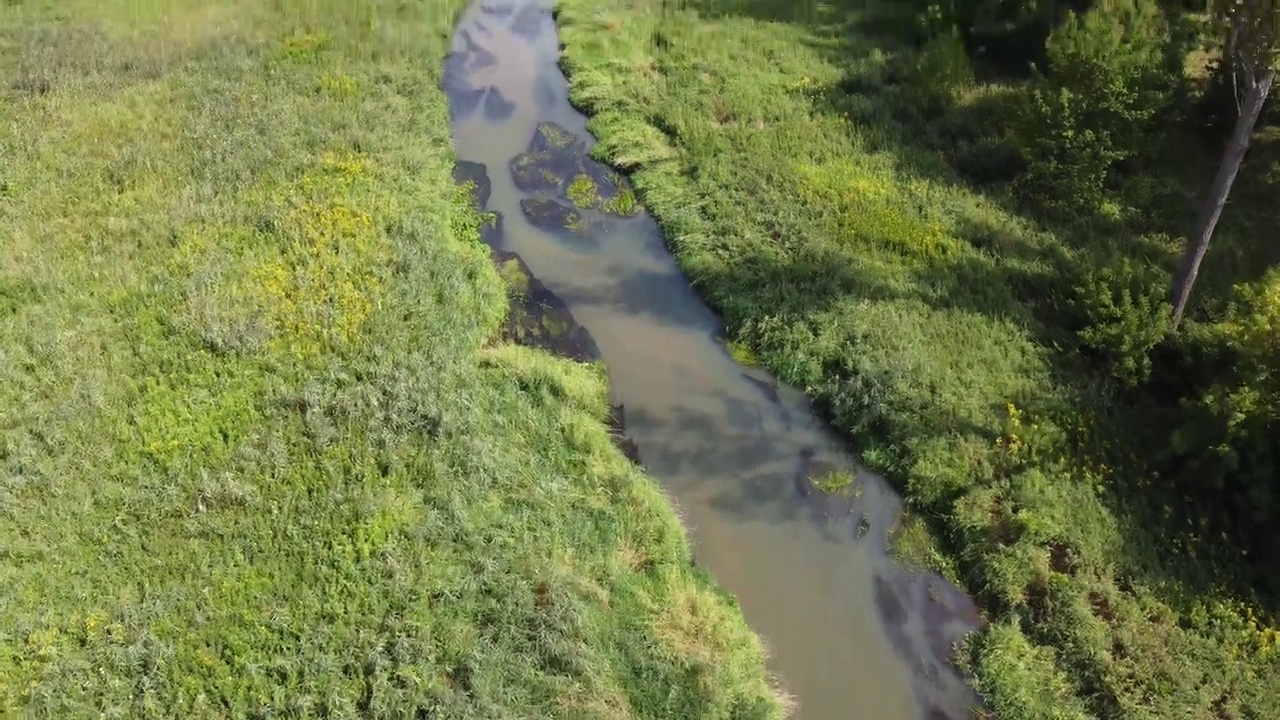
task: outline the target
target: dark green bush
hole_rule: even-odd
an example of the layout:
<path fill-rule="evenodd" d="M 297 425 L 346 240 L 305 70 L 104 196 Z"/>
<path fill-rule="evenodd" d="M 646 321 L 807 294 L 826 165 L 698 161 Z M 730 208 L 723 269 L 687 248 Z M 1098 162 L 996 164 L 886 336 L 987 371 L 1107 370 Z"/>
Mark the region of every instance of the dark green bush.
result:
<path fill-rule="evenodd" d="M 1223 320 L 1203 330 L 1210 343 L 1215 343 L 1222 358 L 1218 364 L 1225 369 L 1201 395 L 1184 402 L 1185 422 L 1170 440 L 1175 452 L 1197 466 L 1197 491 L 1215 499 L 1217 515 L 1231 519 L 1231 530 L 1241 544 L 1261 557 L 1268 557 L 1280 544 L 1275 522 L 1280 516 L 1280 268 L 1272 269 L 1258 284 L 1238 286 L 1235 299 Z M 1260 580 L 1274 588 L 1277 584 L 1272 572 Z"/>
<path fill-rule="evenodd" d="M 1014 134 L 1029 167 L 1018 183 L 1019 196 L 1034 209 L 1056 219 L 1087 217 L 1099 212 L 1113 188 L 1117 166 L 1141 154 L 1145 139 L 1172 98 L 1173 83 L 1164 49 L 1171 40 L 1167 23 L 1155 0 L 1110 0 L 1081 15 L 1070 13 L 1062 27 L 1051 33 L 1047 41 L 1048 70 L 1030 90 Z"/>
<path fill-rule="evenodd" d="M 970 52 L 978 59 L 1002 74 L 1024 75 L 1045 60 L 1045 40 L 1061 20 L 1069 9 L 1083 10 L 1090 1 L 1066 2 L 1059 0 L 952 0 L 945 4 L 955 23 L 961 28 Z"/>
<path fill-rule="evenodd" d="M 1089 271 L 1076 287 L 1072 305 L 1085 325 L 1076 333 L 1082 345 L 1100 357 L 1112 375 L 1123 384 L 1130 387 L 1137 386 L 1147 379 L 1151 371 L 1150 350 L 1165 337 L 1169 328 L 1170 309 L 1166 300 L 1169 283 L 1169 274 L 1153 263 L 1123 257 L 1118 261 Z"/>
<path fill-rule="evenodd" d="M 900 86 L 903 109 L 921 121 L 940 117 L 956 104 L 958 93 L 974 85 L 974 77 L 964 46 L 958 33 L 952 31 L 940 33 L 928 40 L 918 52 L 905 56 L 905 65 L 899 70 L 904 82 Z"/>
<path fill-rule="evenodd" d="M 1017 149 L 1004 140 L 995 138 L 981 138 L 960 145 L 951 153 L 950 161 L 954 168 L 965 180 L 980 186 L 996 184 L 1011 181 L 1026 169 L 1025 162 Z"/>

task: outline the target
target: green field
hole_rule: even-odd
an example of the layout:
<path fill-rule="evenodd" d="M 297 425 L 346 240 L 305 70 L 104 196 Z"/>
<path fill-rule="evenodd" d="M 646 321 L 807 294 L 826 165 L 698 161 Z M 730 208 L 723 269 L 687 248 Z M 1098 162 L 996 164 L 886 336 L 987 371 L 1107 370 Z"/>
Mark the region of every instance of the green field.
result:
<path fill-rule="evenodd" d="M 504 287 L 478 237 L 478 216 L 451 180 L 453 153 L 439 71 L 460 1 L 430 2 L 21 0 L 0 6 L 0 507 L 0 716 L 92 718 L 545 718 L 780 718 L 783 704 L 764 671 L 761 647 L 733 603 L 692 567 L 688 542 L 663 492 L 614 450 L 604 424 L 607 396 L 603 371 L 494 341 L 507 308 Z"/>
<path fill-rule="evenodd" d="M 1280 665 L 1274 617 L 1274 566 L 1240 559 L 1259 528 L 1230 516 L 1237 498 L 1263 512 L 1272 497 L 1196 480 L 1195 470 L 1164 478 L 1159 462 L 1181 412 L 1143 377 L 1160 377 L 1162 352 L 1179 357 L 1215 331 L 1267 326 L 1261 314 L 1248 323 L 1194 321 L 1173 347 L 1148 351 L 1166 331 L 1168 274 L 1190 222 L 1187 199 L 1206 185 L 1217 156 L 1179 135 L 1150 140 L 1166 164 L 1146 166 L 1125 188 L 1161 200 L 1105 203 L 1092 215 L 1055 223 L 1021 210 L 1009 185 L 1003 131 L 1022 86 L 977 79 L 957 41 L 908 46 L 900 39 L 919 35 L 912 6 L 855 2 L 808 3 L 765 0 L 561 0 L 558 18 L 573 101 L 591 116 L 598 156 L 629 172 L 690 280 L 723 316 L 730 334 L 786 381 L 806 389 L 856 443 L 863 459 L 901 485 L 916 514 L 905 550 L 924 557 L 975 592 L 992 624 L 967 645 L 961 659 L 1002 720 L 1259 719 L 1280 705 Z M 1263 136 L 1252 151 L 1207 268 L 1197 318 L 1211 318 L 1238 280 L 1256 280 L 1265 253 L 1259 228 L 1275 226 L 1276 143 Z M 1073 312 L 1109 320 L 1086 332 L 1059 321 Z M 1136 283 L 1081 308 L 1091 286 L 1114 287 Z M 1110 342 L 1126 353 L 1109 366 L 1092 351 Z M 981 170 L 1005 179 L 983 183 Z"/>

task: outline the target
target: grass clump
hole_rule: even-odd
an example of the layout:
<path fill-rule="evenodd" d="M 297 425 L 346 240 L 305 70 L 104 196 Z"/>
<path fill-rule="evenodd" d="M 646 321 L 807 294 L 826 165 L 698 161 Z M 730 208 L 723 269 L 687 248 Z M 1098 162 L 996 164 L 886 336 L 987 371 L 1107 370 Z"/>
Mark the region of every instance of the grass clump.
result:
<path fill-rule="evenodd" d="M 852 472 L 844 471 L 834 471 L 813 479 L 813 484 L 820 490 L 826 493 L 831 494 L 840 492 L 852 486 L 856 480 L 855 476 Z"/>
<path fill-rule="evenodd" d="M 993 57 L 967 57 L 1004 24 L 961 24 L 967 35 L 922 32 L 914 4 L 560 0 L 559 21 L 572 100 L 590 116 L 598 154 L 628 173 L 683 269 L 725 321 L 731 340 L 785 380 L 807 390 L 838 426 L 855 438 L 866 462 L 900 483 L 917 518 L 898 541 L 916 560 L 965 581 L 992 623 L 970 643 L 967 667 L 997 715 L 1008 720 L 1099 717 L 1126 720 L 1260 718 L 1280 701 L 1280 663 L 1271 648 L 1277 609 L 1273 568 L 1241 558 L 1242 548 L 1267 547 L 1275 527 L 1244 520 L 1272 502 L 1263 485 L 1250 495 L 1224 479 L 1195 483 L 1204 458 L 1176 457 L 1190 408 L 1224 407 L 1207 398 L 1237 397 L 1234 408 L 1267 408 L 1266 393 L 1224 389 L 1269 387 L 1255 372 L 1270 345 L 1247 340 L 1238 315 L 1269 316 L 1254 299 L 1268 293 L 1231 290 L 1261 274 L 1238 260 L 1274 257 L 1259 228 L 1275 216 L 1261 189 L 1274 190 L 1275 147 L 1262 136 L 1245 165 L 1257 167 L 1225 215 L 1202 311 L 1182 340 L 1165 342 L 1168 283 L 1189 188 L 1208 183 L 1216 157 L 1186 135 L 1134 129 L 1185 117 L 1167 106 L 1183 95 L 1154 89 L 1167 55 L 1126 46 L 1167 31 L 1134 30 L 1129 23 L 1164 21 L 1143 2 L 1097 4 L 1118 17 L 1074 22 L 1038 56 L 1063 66 L 1055 76 L 992 78 Z M 1090 33 L 1122 40 L 1124 76 L 1112 76 Z M 1083 144 L 1076 123 L 1103 124 L 1109 146 Z M 1053 172 L 1055 137 L 1081 154 Z M 1203 382 L 1215 357 L 1241 378 Z M 1109 95 L 1064 91 L 1051 83 L 1094 83 Z M 1037 10 L 1018 17 L 1033 31 L 1055 23 Z M 1055 97 L 1072 113 L 1031 112 Z M 1264 427 L 1261 410 L 1232 427 Z M 1213 336 L 1237 350 L 1215 356 Z M 1069 193 L 1047 181 L 1085 183 Z M 1213 308 L 1237 308 L 1220 323 Z"/>
<path fill-rule="evenodd" d="M 784 708 L 763 667 L 763 651 L 734 604 L 692 567 L 688 543 L 662 491 L 617 453 L 605 426 L 608 404 L 604 371 L 495 341 L 507 306 L 505 286 L 478 237 L 482 219 L 453 181 L 447 106 L 435 75 L 461 1 L 389 6 L 335 2 L 84 2 L 7 3 L 0 11 L 0 70 L 4 164 L 0 205 L 0 610 L 0 715 L 16 717 L 424 717 L 779 718 Z"/>
<path fill-rule="evenodd" d="M 566 197 L 576 206 L 583 209 L 592 209 L 601 203 L 597 186 L 590 176 L 584 174 L 576 175 L 566 188 Z"/>
<path fill-rule="evenodd" d="M 601 207 L 603 212 L 623 217 L 629 217 L 637 213 L 640 208 L 634 192 L 628 185 L 623 185 L 615 195 L 605 200 Z"/>

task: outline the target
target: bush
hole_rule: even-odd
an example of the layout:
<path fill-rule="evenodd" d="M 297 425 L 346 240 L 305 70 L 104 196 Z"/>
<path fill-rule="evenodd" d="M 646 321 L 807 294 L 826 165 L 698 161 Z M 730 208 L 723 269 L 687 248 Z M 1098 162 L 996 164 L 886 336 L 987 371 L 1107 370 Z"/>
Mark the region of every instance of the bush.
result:
<path fill-rule="evenodd" d="M 957 32 L 952 31 L 938 34 L 926 42 L 919 52 L 905 56 L 909 64 L 904 70 L 904 83 L 901 87 L 908 111 L 922 118 L 933 118 L 941 115 L 954 105 L 959 92 L 974 85 L 974 77 L 962 40 Z"/>
<path fill-rule="evenodd" d="M 1147 380 L 1151 370 L 1150 350 L 1165 337 L 1169 327 L 1170 310 L 1166 298 L 1170 275 L 1153 263 L 1123 257 L 1118 261 L 1090 271 L 1076 287 L 1072 307 L 1084 324 L 1077 334 L 1079 341 L 1087 348 L 1101 357 L 1113 376 L 1123 384 L 1132 388 Z"/>
<path fill-rule="evenodd" d="M 1262 551 L 1273 549 L 1280 539 L 1273 526 L 1280 513 L 1280 398 L 1280 268 L 1273 269 L 1257 284 L 1240 286 L 1224 320 L 1207 330 L 1223 357 L 1222 367 L 1231 368 L 1199 396 L 1185 401 L 1186 421 L 1172 438 L 1172 446 L 1181 457 L 1201 459 L 1200 491 L 1218 499 L 1220 514 L 1231 519 L 1232 529 L 1249 550 Z"/>
<path fill-rule="evenodd" d="M 1139 155 L 1150 143 L 1147 136 L 1161 112 L 1171 103 L 1173 84 L 1164 49 L 1171 40 L 1167 24 L 1155 0 L 1108 0 L 1083 15 L 1070 14 L 1062 27 L 1052 33 L 1046 43 L 1049 70 L 1029 93 L 1014 136 L 1028 163 L 1028 170 L 1018 182 L 1019 196 L 1033 208 L 1058 220 L 1094 213 L 1104 204 L 1107 192 L 1115 187 L 1114 177 L 1119 165 Z"/>
<path fill-rule="evenodd" d="M 996 66 L 1002 71 L 1023 74 L 1044 59 L 1045 39 L 1061 17 L 1064 4 L 1053 0 L 953 0 L 948 4 L 956 22 L 962 29 L 968 45 L 976 56 Z"/>

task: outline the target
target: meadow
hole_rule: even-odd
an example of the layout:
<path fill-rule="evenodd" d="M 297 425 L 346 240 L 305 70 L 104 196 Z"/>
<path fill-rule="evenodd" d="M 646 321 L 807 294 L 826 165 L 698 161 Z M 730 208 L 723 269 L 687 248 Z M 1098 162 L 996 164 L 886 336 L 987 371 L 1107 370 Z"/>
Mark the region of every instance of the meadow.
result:
<path fill-rule="evenodd" d="M 508 294 L 479 236 L 480 216 L 451 178 L 454 158 L 440 70 L 461 2 L 19 0 L 0 6 L 0 567 L 0 716 L 37 718 L 528 718 L 781 718 L 786 705 L 764 670 L 764 652 L 732 600 L 692 564 L 688 541 L 665 494 L 615 449 L 607 428 L 607 381 L 601 369 L 498 341 Z"/>
<path fill-rule="evenodd" d="M 1066 209 L 1060 216 L 1027 210 L 1023 160 L 1007 141 L 1028 81 L 985 76 L 955 36 L 921 33 L 925 4 L 751 0 L 560 0 L 558 19 L 573 102 L 590 116 L 598 157 L 629 173 L 690 281 L 722 315 L 732 340 L 784 380 L 805 389 L 869 464 L 897 483 L 911 504 L 900 552 L 946 573 L 974 593 L 991 624 L 959 649 L 957 659 L 1002 720 L 1262 719 L 1280 702 L 1274 574 L 1256 548 L 1270 542 L 1240 509 L 1262 509 L 1272 496 L 1214 482 L 1200 464 L 1171 462 L 1170 439 L 1190 411 L 1176 366 L 1213 333 L 1249 326 L 1233 320 L 1215 324 L 1267 267 L 1263 228 L 1274 227 L 1275 141 L 1268 130 L 1255 142 L 1207 268 L 1196 317 L 1180 337 L 1166 341 L 1168 275 L 1219 150 L 1186 135 L 1153 135 L 1125 190 L 1082 213 L 1071 197 L 1041 193 L 1038 206 Z"/>

